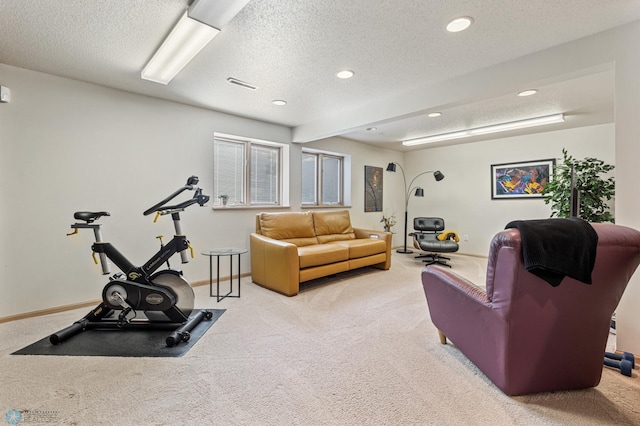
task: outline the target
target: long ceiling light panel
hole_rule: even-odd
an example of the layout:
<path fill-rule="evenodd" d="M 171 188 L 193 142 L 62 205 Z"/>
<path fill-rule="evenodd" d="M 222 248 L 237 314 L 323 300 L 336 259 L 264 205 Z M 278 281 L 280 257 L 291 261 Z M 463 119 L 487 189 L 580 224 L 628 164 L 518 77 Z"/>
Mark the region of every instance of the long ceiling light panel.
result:
<path fill-rule="evenodd" d="M 477 128 L 454 132 L 413 139 L 403 141 L 403 145 L 410 146 L 425 144 L 462 138 L 501 132 L 505 131 L 532 127 L 563 122 L 565 122 L 563 113 L 516 121 L 487 126 Z"/>
<path fill-rule="evenodd" d="M 184 14 L 145 67 L 141 73 L 141 78 L 147 80 L 166 85 L 219 33 L 218 29 L 212 27 L 190 18 L 187 11 Z"/>
<path fill-rule="evenodd" d="M 241 9 L 245 7 L 249 0 L 195 0 L 188 10 L 180 19 L 149 62 L 141 72 L 141 78 L 147 80 L 166 85 L 230 22 Z"/>

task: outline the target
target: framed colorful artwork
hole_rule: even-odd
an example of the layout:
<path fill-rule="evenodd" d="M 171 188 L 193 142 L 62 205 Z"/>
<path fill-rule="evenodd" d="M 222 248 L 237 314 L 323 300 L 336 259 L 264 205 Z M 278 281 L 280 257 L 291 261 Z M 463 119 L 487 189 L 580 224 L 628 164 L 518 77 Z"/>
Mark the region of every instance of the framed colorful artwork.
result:
<path fill-rule="evenodd" d="M 491 186 L 492 190 L 491 199 L 537 198 L 542 198 L 542 192 L 547 184 L 553 177 L 553 170 L 555 166 L 555 159 L 540 160 L 514 163 L 497 164 L 491 165 Z"/>

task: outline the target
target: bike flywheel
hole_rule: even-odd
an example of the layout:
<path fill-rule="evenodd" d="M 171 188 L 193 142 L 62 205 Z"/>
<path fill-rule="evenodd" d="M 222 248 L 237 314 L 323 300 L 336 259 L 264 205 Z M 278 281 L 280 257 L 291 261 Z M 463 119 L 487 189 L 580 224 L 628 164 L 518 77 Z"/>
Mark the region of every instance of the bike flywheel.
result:
<path fill-rule="evenodd" d="M 189 317 L 194 308 L 195 293 L 189 283 L 181 276 L 168 271 L 161 271 L 151 280 L 153 284 L 170 288 L 176 294 L 176 307 L 182 311 L 185 316 Z M 164 313 L 159 311 L 145 311 L 145 314 L 149 320 L 156 321 L 166 321 L 168 319 Z"/>

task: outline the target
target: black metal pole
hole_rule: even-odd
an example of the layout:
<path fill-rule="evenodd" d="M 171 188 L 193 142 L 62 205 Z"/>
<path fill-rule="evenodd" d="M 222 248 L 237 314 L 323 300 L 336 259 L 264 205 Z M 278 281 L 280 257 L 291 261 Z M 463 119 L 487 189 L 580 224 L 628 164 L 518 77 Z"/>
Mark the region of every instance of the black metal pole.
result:
<path fill-rule="evenodd" d="M 404 248 L 402 249 L 397 249 L 398 254 L 399 253 L 408 254 L 413 253 L 413 251 L 407 249 L 407 228 L 408 216 L 408 212 L 409 211 L 405 210 L 404 231 Z"/>

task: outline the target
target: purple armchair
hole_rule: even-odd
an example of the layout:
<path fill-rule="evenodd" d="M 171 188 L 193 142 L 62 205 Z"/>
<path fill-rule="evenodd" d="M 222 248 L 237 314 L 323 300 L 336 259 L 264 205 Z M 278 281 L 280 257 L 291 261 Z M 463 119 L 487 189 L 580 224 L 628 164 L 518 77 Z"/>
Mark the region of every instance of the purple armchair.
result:
<path fill-rule="evenodd" d="M 452 272 L 436 266 L 426 266 L 422 272 L 422 281 L 432 321 L 439 331 L 441 343 L 446 344 L 447 338 L 498 387 L 507 395 L 520 395 L 541 392 L 596 387 L 600 381 L 611 317 L 621 298 L 628 282 L 640 261 L 640 232 L 623 226 L 608 224 L 592 224 L 598 236 L 598 242 L 591 286 L 567 277 L 556 288 L 526 270 L 523 261 L 520 233 L 517 229 L 508 229 L 497 234 L 492 240 L 488 260 L 486 291 Z"/>

